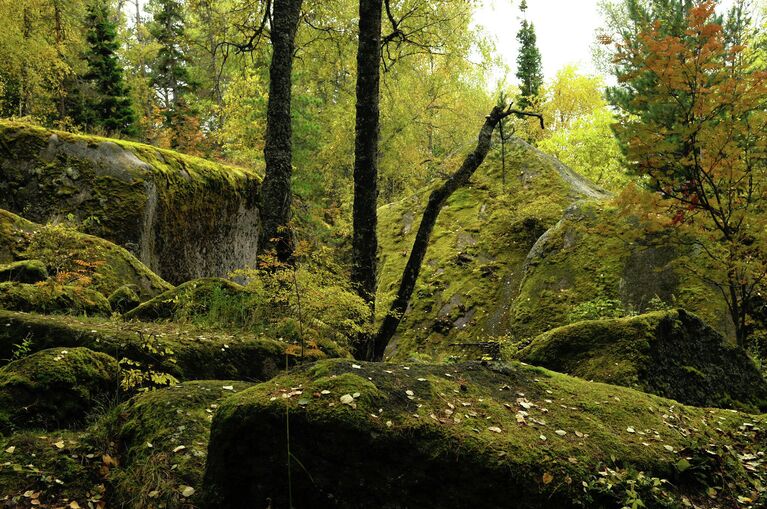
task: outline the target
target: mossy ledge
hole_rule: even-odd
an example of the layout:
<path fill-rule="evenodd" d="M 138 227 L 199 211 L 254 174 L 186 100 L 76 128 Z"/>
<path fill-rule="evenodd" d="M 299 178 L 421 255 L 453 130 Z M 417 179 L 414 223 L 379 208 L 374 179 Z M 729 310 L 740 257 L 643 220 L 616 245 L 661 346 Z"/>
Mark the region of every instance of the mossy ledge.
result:
<path fill-rule="evenodd" d="M 582 378 L 631 387 L 673 399 L 689 405 L 731 408 L 764 412 L 767 408 L 767 385 L 759 371 L 745 352 L 733 345 L 726 343 L 724 337 L 694 315 L 681 310 L 663 311 L 627 318 L 584 321 L 555 329 L 538 336 L 528 344 L 523 343 L 518 351 L 514 346 L 507 348 L 508 357 Z"/>
<path fill-rule="evenodd" d="M 257 206 L 261 180 L 257 171 L 228 166 L 138 143 L 55 131 L 12 121 L 0 121 L 0 206 L 39 223 L 45 223 L 73 216 L 88 232 L 125 247 L 161 276 L 176 284 L 195 277 L 224 276 L 234 269 L 255 264 L 260 225 Z"/>
<path fill-rule="evenodd" d="M 575 507 L 608 508 L 623 506 L 629 489 L 645 489 L 648 480 L 657 479 L 659 488 L 643 500 L 670 500 L 681 507 L 683 499 L 707 508 L 713 494 L 719 507 L 737 507 L 738 496 L 751 497 L 767 474 L 762 460 L 752 461 L 765 446 L 765 418 L 730 411 L 689 407 L 635 390 L 587 381 L 517 363 L 489 366 L 473 363 L 457 365 L 401 365 L 330 360 L 303 367 L 230 397 L 222 403 L 213 420 L 205 481 L 207 507 L 224 508 L 259 507 L 271 499 L 275 507 L 287 506 L 289 492 L 296 507 L 388 508 L 403 507 L 510 507 L 526 508 Z M 292 487 L 287 486 L 287 429 L 292 463 Z M 731 454 L 752 462 L 745 471 L 740 461 L 730 462 Z"/>

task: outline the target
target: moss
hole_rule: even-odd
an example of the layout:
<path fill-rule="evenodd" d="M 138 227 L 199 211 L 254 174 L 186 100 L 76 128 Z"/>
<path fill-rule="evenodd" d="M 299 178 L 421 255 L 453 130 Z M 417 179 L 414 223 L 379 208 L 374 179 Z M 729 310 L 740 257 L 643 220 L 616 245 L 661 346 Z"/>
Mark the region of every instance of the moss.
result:
<path fill-rule="evenodd" d="M 108 300 L 113 311 L 123 314 L 135 308 L 142 303 L 135 291 L 135 285 L 123 285 L 112 293 L 109 296 Z"/>
<path fill-rule="evenodd" d="M 109 502 L 117 507 L 142 509 L 148 507 L 182 508 L 196 505 L 202 490 L 202 483 L 210 426 L 213 414 L 223 399 L 248 387 L 247 382 L 223 381 L 190 382 L 140 395 L 123 404 L 113 413 L 114 421 L 101 425 L 111 427 L 120 452 L 121 463 L 119 469 L 112 472 L 109 479 L 114 490 Z M 194 495 L 188 497 L 182 496 L 183 486 L 194 488 Z"/>
<path fill-rule="evenodd" d="M 336 507 L 507 507 L 511 499 L 517 507 L 618 507 L 623 501 L 620 489 L 591 490 L 607 471 L 644 472 L 644 476 L 670 479 L 673 484 L 663 483 L 663 491 L 681 505 L 683 497 L 704 507 L 708 499 L 707 488 L 718 483 L 699 462 L 710 451 L 736 450 L 745 457 L 763 447 L 764 417 L 684 406 L 673 401 L 621 387 L 595 383 L 520 364 L 495 365 L 463 364 L 450 366 L 404 365 L 323 361 L 314 366 L 293 371 L 235 395 L 223 402 L 213 421 L 205 485 L 207 501 L 217 507 L 250 507 L 270 497 L 279 506 L 287 504 L 286 415 L 289 419 L 291 455 L 296 458 L 292 470 L 292 497 L 296 506 L 323 507 L 331 497 Z M 723 462 L 721 474 L 733 488 L 717 498 L 720 506 L 734 506 L 738 496 L 748 496 L 766 472 L 760 461 L 753 477 L 736 462 Z M 685 475 L 675 467 L 683 457 L 696 465 Z"/>
<path fill-rule="evenodd" d="M 0 262 L 22 261 L 32 259 L 40 260 L 46 267 L 49 273 L 54 276 L 71 274 L 80 279 L 80 283 L 108 296 L 125 284 L 132 284 L 136 286 L 136 292 L 142 300 L 146 300 L 172 287 L 124 249 L 112 243 L 90 235 L 86 235 L 62 225 L 37 225 L 5 210 L 0 210 Z"/>
<path fill-rule="evenodd" d="M 134 322 L 58 315 L 45 316 L 0 310 L 0 361 L 11 358 L 17 345 L 25 342 L 31 351 L 60 346 L 71 347 L 82 346 L 120 358 L 128 358 L 146 365 L 155 365 L 160 371 L 172 374 L 181 380 L 216 379 L 267 380 L 284 368 L 287 361 L 292 365 L 301 361 L 300 352 L 296 345 L 238 330 L 225 330 L 191 324 Z M 174 354 L 159 360 L 149 347 L 170 349 Z M 331 355 L 318 351 L 316 357 Z"/>
<path fill-rule="evenodd" d="M 40 283 L 35 285 L 22 283 L 5 282 L 0 284 L 0 308 L 11 310 L 46 313 L 67 313 L 108 316 L 112 312 L 109 303 L 103 295 L 96 291 L 78 286 L 63 286 L 52 283 Z"/>
<path fill-rule="evenodd" d="M 80 432 L 61 430 L 50 433 L 36 430 L 18 432 L 8 437 L 0 437 L 0 504 L 4 507 L 77 507 L 71 503 L 76 501 L 80 507 L 89 507 L 89 502 L 94 506 L 105 497 L 106 489 L 103 476 L 114 465 L 105 463 L 105 459 L 111 459 L 105 447 L 87 431 Z"/>
<path fill-rule="evenodd" d="M 108 355 L 92 351 L 86 348 L 56 348 L 40 351 L 0 368 L 0 430 L 6 432 L 17 427 L 61 428 L 84 421 L 97 401 L 115 394 L 119 384 L 117 361 Z"/>
<path fill-rule="evenodd" d="M 137 143 L 47 130 L 15 122 L 1 121 L 0 129 L 0 206 L 41 223 L 72 216 L 87 232 L 114 242 L 126 248 L 165 278 L 176 283 L 206 275 L 222 276 L 233 270 L 256 262 L 255 255 L 258 236 L 258 211 L 256 207 L 260 184 L 259 172 L 220 164 Z"/>
<path fill-rule="evenodd" d="M 678 239 L 666 238 L 660 233 L 642 231 L 631 218 L 622 216 L 614 204 L 602 201 L 585 201 L 570 208 L 561 220 L 538 241 L 528 256 L 518 296 L 511 309 L 511 337 L 517 341 L 534 337 L 549 330 L 585 318 L 602 318 L 637 314 L 665 307 L 683 307 L 697 314 L 719 331 L 730 337 L 733 330 L 721 295 L 717 289 L 708 286 L 689 271 L 679 267 L 679 260 L 697 267 L 707 267 L 708 261 L 702 253 L 685 247 Z"/>
<path fill-rule="evenodd" d="M 674 399 L 686 404 L 702 406 L 732 407 L 754 411 L 767 409 L 767 385 L 758 370 L 745 352 L 726 344 L 723 337 L 696 317 L 682 310 L 650 313 L 636 317 L 580 322 L 552 330 L 537 337 L 519 350 L 513 347 L 505 349 L 510 357 L 582 378 L 631 387 Z"/>
<path fill-rule="evenodd" d="M 45 281 L 48 277 L 48 273 L 44 263 L 39 260 L 22 260 L 5 264 L 0 264 L 0 281 L 10 281 L 22 283 L 35 283 Z"/>
<path fill-rule="evenodd" d="M 501 337 L 510 333 L 510 308 L 517 295 L 528 253 L 540 235 L 556 223 L 570 203 L 591 193 L 603 196 L 597 189 L 574 184 L 568 169 L 520 140 L 514 140 L 507 155 L 507 186 L 502 186 L 500 155 L 493 151 L 478 171 L 469 187 L 458 190 L 448 201 L 437 222 L 412 301 L 389 353 L 389 358 L 402 360 L 417 352 L 438 360 L 476 355 L 474 350 L 463 351 L 452 344 L 483 341 L 488 337 Z M 381 245 L 379 298 L 381 314 L 386 311 L 396 289 L 418 226 L 418 221 L 431 189 L 426 189 L 412 197 L 379 208 L 379 241 Z"/>
<path fill-rule="evenodd" d="M 248 294 L 243 286 L 221 278 L 205 278 L 194 280 L 184 283 L 173 289 L 167 291 L 133 309 L 125 315 L 126 319 L 154 320 L 161 319 L 189 320 L 202 319 L 223 323 L 235 323 L 240 324 L 244 321 L 240 315 L 245 311 Z"/>

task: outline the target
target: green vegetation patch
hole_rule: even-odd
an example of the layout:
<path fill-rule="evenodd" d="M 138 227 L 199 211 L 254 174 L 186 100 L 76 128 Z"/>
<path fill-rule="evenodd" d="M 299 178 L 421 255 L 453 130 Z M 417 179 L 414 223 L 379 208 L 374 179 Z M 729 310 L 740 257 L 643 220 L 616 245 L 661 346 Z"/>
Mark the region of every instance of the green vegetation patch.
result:
<path fill-rule="evenodd" d="M 278 507 L 286 504 L 290 492 L 295 506 L 317 507 L 325 505 L 330 497 L 339 507 L 508 507 L 510 499 L 519 507 L 617 507 L 639 499 L 649 507 L 678 507 L 687 501 L 707 507 L 714 498 L 720 506 L 735 506 L 739 496 L 761 501 L 766 470 L 758 451 L 764 448 L 765 418 L 730 411 L 687 407 L 673 401 L 626 388 L 591 382 L 516 363 L 485 366 L 475 363 L 452 365 L 401 365 L 330 360 L 296 370 L 235 395 L 223 402 L 213 421 L 205 486 L 207 500 L 219 507 L 251 507 L 270 497 Z M 288 449 L 291 456 L 291 488 L 287 486 Z"/>
<path fill-rule="evenodd" d="M 79 286 L 69 285 L 65 286 L 56 284 L 54 282 L 33 284 L 6 282 L 0 284 L 0 308 L 19 311 L 46 313 L 64 313 L 107 316 L 111 314 L 111 308 L 108 300 L 99 292 Z"/>
<path fill-rule="evenodd" d="M 37 260 L 42 263 L 50 276 L 61 283 L 75 282 L 82 286 L 98 291 L 107 297 L 123 285 L 128 284 L 135 285 L 135 291 L 142 300 L 146 300 L 172 287 L 154 273 L 126 250 L 112 243 L 94 236 L 84 234 L 62 224 L 54 225 L 39 225 L 26 220 L 8 211 L 0 210 L 0 263 Z"/>
<path fill-rule="evenodd" d="M 746 353 L 737 347 L 727 344 L 722 336 L 695 316 L 681 310 L 657 312 L 629 318 L 583 321 L 549 331 L 533 339 L 531 343 L 508 348 L 507 353 L 512 358 L 585 379 L 632 387 L 673 399 L 689 405 L 734 408 L 763 412 L 767 406 L 767 385 L 756 367 Z"/>
<path fill-rule="evenodd" d="M 518 294 L 528 253 L 540 236 L 559 221 L 568 205 L 585 197 L 607 197 L 605 193 L 555 160 L 515 137 L 510 143 L 506 156 L 506 185 L 503 184 L 500 151 L 495 147 L 468 187 L 457 190 L 440 213 L 411 303 L 388 355 L 393 359 L 408 359 L 411 355 L 438 360 L 449 358 L 476 358 L 480 356 L 472 345 L 462 348 L 460 344 L 483 342 L 488 338 L 504 337 L 511 332 L 510 309 Z M 378 312 L 385 313 L 395 293 L 431 189 L 427 188 L 413 196 L 379 208 L 380 278 Z"/>
<path fill-rule="evenodd" d="M 0 368 L 0 432 L 8 432 L 17 428 L 39 428 L 54 429 L 84 422 L 95 405 L 117 394 L 119 383 L 118 365 L 115 359 L 105 354 L 79 347 L 46 349 L 10 363 Z"/>

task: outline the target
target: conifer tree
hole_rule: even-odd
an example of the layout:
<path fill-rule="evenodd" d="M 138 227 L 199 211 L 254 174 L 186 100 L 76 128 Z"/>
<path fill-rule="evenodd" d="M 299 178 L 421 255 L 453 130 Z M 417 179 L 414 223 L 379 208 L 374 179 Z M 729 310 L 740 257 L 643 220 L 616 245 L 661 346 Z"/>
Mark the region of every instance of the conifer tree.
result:
<path fill-rule="evenodd" d="M 135 115 L 123 76 L 123 69 L 116 54 L 118 48 L 116 24 L 110 19 L 109 5 L 103 0 L 97 0 L 88 7 L 87 22 L 87 33 L 88 51 L 86 55 L 88 70 L 84 78 L 92 87 L 83 112 L 83 121 L 87 126 L 104 128 L 108 133 L 135 134 Z"/>
<path fill-rule="evenodd" d="M 532 98 L 538 96 L 541 87 L 543 83 L 543 75 L 542 70 L 541 55 L 536 43 L 536 37 L 534 25 L 523 18 L 520 30 L 517 34 L 517 38 L 519 45 L 519 53 L 517 59 L 517 69 L 516 76 L 519 80 L 520 94 L 519 106 L 523 109 L 530 107 L 532 103 Z M 523 16 L 527 8 L 527 2 L 523 0 L 520 6 Z"/>
<path fill-rule="evenodd" d="M 165 119 L 165 127 L 173 131 L 172 147 L 177 148 L 180 142 L 179 133 L 192 113 L 186 95 L 194 91 L 195 87 L 190 77 L 187 57 L 184 51 L 185 39 L 185 23 L 182 4 L 179 0 L 155 0 L 149 4 L 154 16 L 149 32 L 160 45 L 156 60 L 151 71 L 151 82 L 158 94 Z"/>

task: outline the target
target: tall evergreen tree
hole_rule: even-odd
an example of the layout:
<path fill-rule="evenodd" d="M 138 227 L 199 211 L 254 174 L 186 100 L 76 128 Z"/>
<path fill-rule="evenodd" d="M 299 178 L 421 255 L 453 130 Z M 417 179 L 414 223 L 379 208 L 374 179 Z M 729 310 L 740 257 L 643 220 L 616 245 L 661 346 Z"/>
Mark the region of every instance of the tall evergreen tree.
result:
<path fill-rule="evenodd" d="M 105 0 L 96 0 L 89 6 L 86 19 L 88 50 L 85 57 L 88 65 L 88 70 L 84 77 L 91 88 L 84 106 L 83 119 L 85 124 L 92 127 L 100 127 L 110 133 L 134 134 L 136 118 L 131 102 L 128 89 L 123 78 L 123 69 L 116 54 L 119 47 L 117 40 L 117 28 L 111 18 L 109 6 Z"/>
<path fill-rule="evenodd" d="M 185 39 L 185 23 L 182 3 L 178 0 L 154 0 L 149 4 L 154 19 L 150 25 L 150 33 L 159 45 L 159 50 L 151 71 L 151 83 L 157 92 L 165 118 L 165 127 L 171 129 L 174 135 L 170 145 L 175 148 L 179 145 L 179 132 L 191 111 L 185 96 L 195 89 L 189 73 L 189 63 L 184 51 Z"/>
<path fill-rule="evenodd" d="M 523 109 L 528 108 L 532 102 L 532 98 L 538 96 L 541 87 L 543 83 L 543 75 L 542 70 L 541 55 L 536 43 L 536 37 L 534 25 L 523 18 L 520 30 L 517 34 L 517 39 L 520 47 L 517 59 L 517 69 L 516 76 L 519 80 L 520 92 L 521 97 L 519 101 L 519 106 Z M 527 8 L 526 0 L 523 0 L 520 6 L 523 16 Z"/>

